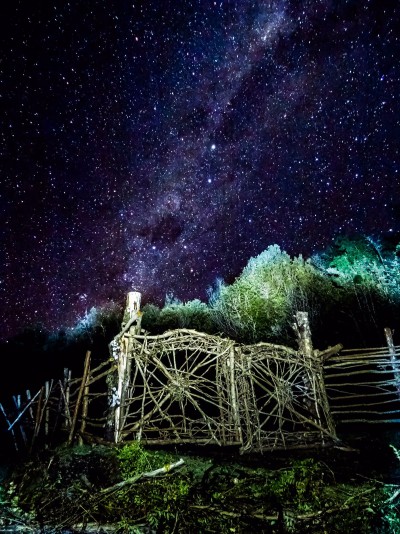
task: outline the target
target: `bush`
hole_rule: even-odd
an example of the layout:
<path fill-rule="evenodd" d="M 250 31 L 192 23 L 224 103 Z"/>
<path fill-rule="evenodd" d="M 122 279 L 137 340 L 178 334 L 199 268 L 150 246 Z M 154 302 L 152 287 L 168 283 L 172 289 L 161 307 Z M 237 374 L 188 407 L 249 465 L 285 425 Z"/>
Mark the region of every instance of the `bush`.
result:
<path fill-rule="evenodd" d="M 322 295 L 334 297 L 334 288 L 328 278 L 318 271 L 310 261 L 306 261 L 300 256 L 293 259 L 277 245 L 272 245 L 258 256 L 250 260 L 242 273 L 231 286 L 227 286 L 219 280 L 216 288 L 210 292 L 210 304 L 215 322 L 223 332 L 235 338 L 251 342 L 266 340 L 278 342 L 286 342 L 292 337 L 291 325 L 295 311 L 308 311 L 312 323 L 318 316 Z"/>
<path fill-rule="evenodd" d="M 313 257 L 312 261 L 324 271 L 338 289 L 337 293 L 338 297 L 335 307 L 337 313 L 333 316 L 326 319 L 342 338 L 342 342 L 348 339 L 353 343 L 360 342 L 366 344 L 379 342 L 382 338 L 384 326 L 392 326 L 399 317 L 400 305 L 400 259 L 396 252 L 396 246 L 385 247 L 378 241 L 371 238 L 362 236 L 353 238 L 339 237 L 326 252 Z"/>
<path fill-rule="evenodd" d="M 150 304 L 143 308 L 143 327 L 155 335 L 176 328 L 188 328 L 211 333 L 217 332 L 242 342 L 252 343 L 263 340 L 277 343 L 294 344 L 292 327 L 293 315 L 298 311 L 308 311 L 315 346 L 321 346 L 338 343 L 367 345 L 371 343 L 379 344 L 382 340 L 383 328 L 394 324 L 400 317 L 400 245 L 383 245 L 378 241 L 369 237 L 340 237 L 325 252 L 312 256 L 308 261 L 301 256 L 292 258 L 277 245 L 273 245 L 257 256 L 250 259 L 243 271 L 233 284 L 227 286 L 220 278 L 209 292 L 209 305 L 195 299 L 185 303 L 168 294 L 163 309 Z"/>
<path fill-rule="evenodd" d="M 184 303 L 168 294 L 166 298 L 165 306 L 161 309 L 154 305 L 148 304 L 143 307 L 143 315 L 142 324 L 143 328 L 154 334 L 165 332 L 163 331 L 179 328 L 186 328 L 211 333 L 214 328 L 212 321 L 211 311 L 206 304 L 197 299 Z"/>

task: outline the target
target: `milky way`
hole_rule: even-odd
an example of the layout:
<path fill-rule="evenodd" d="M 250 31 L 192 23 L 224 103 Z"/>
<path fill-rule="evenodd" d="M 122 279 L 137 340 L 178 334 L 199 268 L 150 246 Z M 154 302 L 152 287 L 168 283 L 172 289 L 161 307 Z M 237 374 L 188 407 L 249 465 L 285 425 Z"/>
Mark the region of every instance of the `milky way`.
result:
<path fill-rule="evenodd" d="M 121 298 L 130 289 L 142 291 L 145 300 L 161 302 L 168 291 L 183 299 L 206 298 L 206 290 L 218 276 L 232 282 L 249 259 L 275 242 L 291 254 L 310 254 L 326 247 L 336 235 L 357 232 L 375 236 L 399 233 L 399 178 L 400 10 L 396 1 L 238 1 L 175 0 L 42 2 L 15 1 L 2 10 L 1 25 L 1 225 L 1 336 L 13 335 L 20 327 L 40 322 L 50 329 L 70 324 L 88 308 Z"/>

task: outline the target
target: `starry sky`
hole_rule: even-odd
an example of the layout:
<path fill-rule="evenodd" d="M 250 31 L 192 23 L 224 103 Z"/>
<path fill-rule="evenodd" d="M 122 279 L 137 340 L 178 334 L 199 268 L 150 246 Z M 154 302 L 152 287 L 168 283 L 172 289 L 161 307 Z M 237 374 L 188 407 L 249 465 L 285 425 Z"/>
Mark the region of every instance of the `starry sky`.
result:
<path fill-rule="evenodd" d="M 335 236 L 355 232 L 384 235 L 400 231 L 400 139 L 399 116 L 400 74 L 400 9 L 398 1 L 358 0 L 96 0 L 46 1 L 14 0 L 1 7 L 0 111 L 1 115 L 0 220 L 0 337 L 11 336 L 21 327 L 40 322 L 49 329 L 71 324 L 88 309 L 122 298 L 129 289 L 143 292 L 143 300 L 161 304 L 168 291 L 183 299 L 206 298 L 206 290 L 219 276 L 231 283 L 250 258 L 275 243 L 291 254 L 311 254 L 327 247 Z"/>

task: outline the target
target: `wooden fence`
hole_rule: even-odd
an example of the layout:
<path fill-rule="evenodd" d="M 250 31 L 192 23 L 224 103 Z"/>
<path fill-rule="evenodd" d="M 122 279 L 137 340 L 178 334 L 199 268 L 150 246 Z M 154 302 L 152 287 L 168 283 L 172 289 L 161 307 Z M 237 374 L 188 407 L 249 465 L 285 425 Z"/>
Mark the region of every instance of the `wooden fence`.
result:
<path fill-rule="evenodd" d="M 133 336 L 129 358 L 132 371 L 121 408 L 119 427 L 115 429 L 115 441 L 139 439 L 148 443 L 193 443 L 241 446 L 241 451 L 262 450 L 303 446 L 336 438 L 323 385 L 321 359 L 301 355 L 296 351 L 287 347 L 263 343 L 249 346 L 237 344 L 230 340 L 189 330 L 175 330 L 159 336 Z"/>
<path fill-rule="evenodd" d="M 331 357 L 324 366 L 325 376 L 325 384 L 332 415 L 337 423 L 345 424 L 352 423 L 366 423 L 370 424 L 385 423 L 400 423 L 400 346 L 394 346 L 391 329 L 385 328 L 385 335 L 387 343 L 387 347 L 354 349 L 343 350 L 338 354 Z"/>
<path fill-rule="evenodd" d="M 387 348 L 343 350 L 340 344 L 321 352 L 313 349 L 307 314 L 298 311 L 294 326 L 298 341 L 298 349 L 265 343 L 246 345 L 236 343 L 229 339 L 185 329 L 170 331 L 158 336 L 142 335 L 140 325 L 140 293 L 130 293 L 122 330 L 110 344 L 110 358 L 95 368 L 91 368 L 91 353 L 86 353 L 82 377 L 72 379 L 70 371 L 65 370 L 63 379 L 49 381 L 37 392 L 14 396 L 12 405 L 0 407 L 16 449 L 25 450 L 78 440 L 118 443 L 133 440 L 156 444 L 212 444 L 222 446 L 234 445 L 244 452 L 307 447 L 337 441 L 335 427 L 337 423 L 366 422 L 399 422 L 400 404 L 400 347 L 394 346 L 390 330 L 386 329 Z"/>
<path fill-rule="evenodd" d="M 32 397 L 30 390 L 12 397 L 12 401 L 7 407 L 0 403 L 0 410 L 3 415 L 16 451 L 32 451 L 36 446 L 45 447 L 56 443 L 65 442 L 71 443 L 76 438 L 82 439 L 87 428 L 101 437 L 104 433 L 105 419 L 104 414 L 107 410 L 108 394 L 106 384 L 106 378 L 115 366 L 110 367 L 110 361 L 105 362 L 93 369 L 90 368 L 91 353 L 87 351 L 85 359 L 83 376 L 73 379 L 69 370 L 65 368 L 63 379 L 47 381 Z"/>

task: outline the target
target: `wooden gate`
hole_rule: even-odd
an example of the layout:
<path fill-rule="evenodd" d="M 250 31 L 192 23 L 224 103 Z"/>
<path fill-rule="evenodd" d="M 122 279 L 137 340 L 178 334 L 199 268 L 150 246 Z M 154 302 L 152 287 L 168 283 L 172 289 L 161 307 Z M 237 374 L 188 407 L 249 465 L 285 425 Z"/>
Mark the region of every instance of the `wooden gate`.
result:
<path fill-rule="evenodd" d="M 171 331 L 158 336 L 140 335 L 126 330 L 113 348 L 124 376 L 119 376 L 115 391 L 119 391 L 115 407 L 114 434 L 116 442 L 135 439 L 150 443 L 167 444 L 191 443 L 196 444 L 239 445 L 242 451 L 269 450 L 279 448 L 300 447 L 337 439 L 323 383 L 322 354 L 309 348 L 297 351 L 288 347 L 266 343 L 254 345 L 240 345 L 228 339 L 184 329 Z M 299 327 L 300 338 L 304 329 Z"/>

